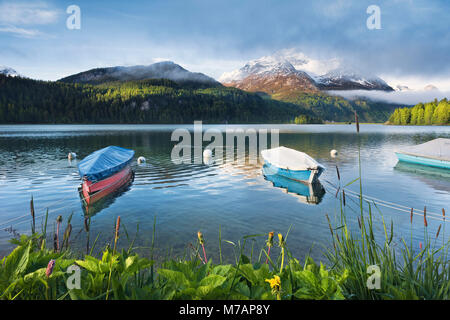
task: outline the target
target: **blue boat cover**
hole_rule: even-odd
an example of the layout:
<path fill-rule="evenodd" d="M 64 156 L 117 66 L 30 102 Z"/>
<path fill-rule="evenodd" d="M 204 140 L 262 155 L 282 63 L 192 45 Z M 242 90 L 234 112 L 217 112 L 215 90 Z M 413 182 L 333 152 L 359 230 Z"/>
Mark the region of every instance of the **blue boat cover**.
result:
<path fill-rule="evenodd" d="M 98 181 L 106 178 L 118 172 L 130 163 L 134 155 L 134 150 L 127 149 L 115 146 L 110 146 L 105 148 L 95 151 L 83 159 L 78 165 L 79 174 L 82 178 L 86 176 L 89 181 Z"/>

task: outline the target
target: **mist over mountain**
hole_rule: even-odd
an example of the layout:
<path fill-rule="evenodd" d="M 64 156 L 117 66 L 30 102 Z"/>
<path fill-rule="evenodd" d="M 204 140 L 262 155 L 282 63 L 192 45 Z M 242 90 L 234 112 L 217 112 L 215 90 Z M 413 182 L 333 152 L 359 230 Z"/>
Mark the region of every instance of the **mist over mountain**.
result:
<path fill-rule="evenodd" d="M 331 91 L 327 91 L 328 94 L 342 97 L 349 100 L 361 99 L 362 98 L 368 99 L 375 101 L 411 106 L 420 102 L 431 101 L 437 99 L 439 100 L 450 97 L 450 91 L 430 90 L 418 90 L 404 89 L 390 92 L 384 91 L 350 90 L 345 91 L 341 90 Z"/>
<path fill-rule="evenodd" d="M 107 82 L 118 81 L 146 80 L 147 79 L 159 79 L 163 78 L 178 82 L 187 81 L 197 82 L 201 83 L 219 85 L 217 81 L 210 77 L 203 74 L 204 73 L 191 72 L 176 64 L 170 61 L 164 61 L 145 66 L 141 65 L 124 67 L 126 66 L 120 66 L 104 68 L 97 68 L 86 71 L 63 78 L 57 81 L 69 83 L 77 83 L 98 84 Z"/>

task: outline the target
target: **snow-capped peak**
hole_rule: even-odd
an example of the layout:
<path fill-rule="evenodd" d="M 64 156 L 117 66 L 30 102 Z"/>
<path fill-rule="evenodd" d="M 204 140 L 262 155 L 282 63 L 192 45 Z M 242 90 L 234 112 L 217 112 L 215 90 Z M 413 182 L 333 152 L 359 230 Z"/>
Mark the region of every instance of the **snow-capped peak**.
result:
<path fill-rule="evenodd" d="M 306 72 L 313 77 L 316 77 L 327 73 L 334 69 L 341 67 L 341 62 L 338 58 L 326 59 L 314 59 L 308 56 L 294 47 L 289 49 L 283 49 L 275 52 L 273 56 L 280 59 L 284 59 L 288 61 L 298 70 Z"/>
<path fill-rule="evenodd" d="M 398 84 L 395 89 L 397 91 L 410 91 L 413 90 L 408 87 L 409 86 Z"/>
<path fill-rule="evenodd" d="M 426 86 L 425 86 L 423 90 L 428 91 L 434 91 L 439 89 L 435 86 L 431 84 L 430 84 Z"/>
<path fill-rule="evenodd" d="M 4 74 L 4 75 L 13 77 L 20 76 L 15 70 L 9 67 L 4 66 L 0 66 L 0 74 Z"/>
<path fill-rule="evenodd" d="M 260 74 L 266 72 L 277 72 L 282 71 L 289 72 L 302 71 L 307 73 L 314 78 L 320 75 L 322 75 L 340 66 L 340 61 L 336 58 L 325 60 L 312 59 L 299 50 L 294 48 L 278 50 L 273 54 L 268 56 L 264 56 L 258 59 L 252 60 L 248 62 L 240 69 L 229 72 L 225 72 L 219 79 L 220 82 L 225 83 L 235 81 L 239 81 L 252 74 Z"/>
<path fill-rule="evenodd" d="M 291 73 L 296 72 L 295 67 L 288 61 L 284 59 L 273 56 L 265 56 L 258 59 L 252 60 L 248 62 L 240 69 L 229 72 L 225 72 L 219 79 L 220 82 L 225 83 L 242 80 L 243 79 L 250 75 L 260 74 L 267 73 Z"/>
<path fill-rule="evenodd" d="M 246 78 L 250 75 L 258 75 L 262 74 L 267 75 L 283 73 L 284 74 L 295 74 L 305 76 L 305 72 L 308 77 L 313 79 L 320 89 L 325 90 L 351 90 L 355 89 L 380 90 L 392 91 L 393 89 L 383 80 L 376 76 L 372 75 L 368 75 L 355 69 L 344 66 L 341 60 L 337 58 L 327 59 L 314 59 L 309 57 L 302 52 L 294 48 L 277 51 L 271 55 L 252 60 L 247 63 L 240 69 L 225 73 L 219 78 L 219 82 L 226 83 L 238 82 Z"/>
<path fill-rule="evenodd" d="M 348 80 L 354 81 L 362 84 L 368 81 L 382 81 L 381 79 L 373 75 L 368 75 L 361 72 L 357 70 L 346 67 L 341 67 L 334 69 L 321 76 L 316 80 L 319 82 L 325 82 L 331 79 Z"/>

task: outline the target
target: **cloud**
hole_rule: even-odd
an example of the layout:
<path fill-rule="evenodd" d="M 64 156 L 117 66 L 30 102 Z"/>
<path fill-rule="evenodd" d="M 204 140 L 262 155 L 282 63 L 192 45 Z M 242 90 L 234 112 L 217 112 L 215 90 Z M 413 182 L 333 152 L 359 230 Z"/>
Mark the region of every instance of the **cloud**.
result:
<path fill-rule="evenodd" d="M 402 104 L 410 105 L 414 105 L 421 102 L 429 102 L 435 99 L 441 100 L 441 99 L 450 97 L 450 91 L 430 90 L 422 90 L 400 91 L 389 92 L 381 91 L 352 90 L 351 90 L 349 91 L 328 91 L 329 94 L 340 96 L 349 99 L 354 99 L 359 97 L 363 97 L 368 98 L 372 100 L 379 101 Z"/>
<path fill-rule="evenodd" d="M 11 33 L 17 36 L 22 37 L 29 38 L 37 36 L 42 34 L 40 31 L 33 29 L 18 28 L 18 27 L 11 25 L 9 26 L 0 26 L 0 32 Z"/>
<path fill-rule="evenodd" d="M 47 4 L 42 2 L 30 3 L 20 3 L 4 2 L 0 4 L 0 24 L 7 25 L 44 25 L 53 23 L 57 21 L 61 12 L 60 10 L 49 8 Z"/>

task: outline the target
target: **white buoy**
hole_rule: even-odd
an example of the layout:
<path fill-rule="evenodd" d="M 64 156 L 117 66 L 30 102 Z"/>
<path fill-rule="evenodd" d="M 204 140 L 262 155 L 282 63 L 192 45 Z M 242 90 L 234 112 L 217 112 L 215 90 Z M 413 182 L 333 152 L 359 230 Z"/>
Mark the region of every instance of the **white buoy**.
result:
<path fill-rule="evenodd" d="M 211 158 L 212 156 L 212 151 L 209 149 L 205 149 L 203 152 L 203 157 L 206 158 Z"/>
<path fill-rule="evenodd" d="M 145 163 L 146 162 L 146 158 L 142 156 L 141 156 L 137 159 L 137 163 L 140 164 Z"/>
<path fill-rule="evenodd" d="M 76 153 L 72 152 L 69 152 L 68 155 L 68 160 L 72 160 L 76 158 L 77 154 L 76 156 Z"/>
<path fill-rule="evenodd" d="M 203 163 L 206 165 L 212 165 L 214 161 L 212 158 L 212 151 L 209 149 L 205 149 L 203 152 Z"/>
<path fill-rule="evenodd" d="M 211 157 L 203 157 L 203 162 L 204 164 L 209 166 L 213 164 L 214 162 L 213 158 Z"/>
<path fill-rule="evenodd" d="M 337 150 L 334 149 L 330 151 L 331 158 L 332 156 L 333 158 L 337 156 L 338 154 Z"/>

